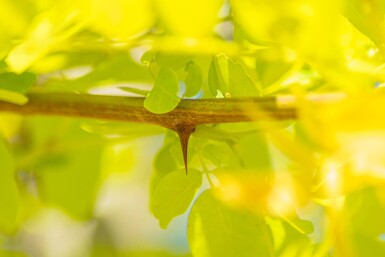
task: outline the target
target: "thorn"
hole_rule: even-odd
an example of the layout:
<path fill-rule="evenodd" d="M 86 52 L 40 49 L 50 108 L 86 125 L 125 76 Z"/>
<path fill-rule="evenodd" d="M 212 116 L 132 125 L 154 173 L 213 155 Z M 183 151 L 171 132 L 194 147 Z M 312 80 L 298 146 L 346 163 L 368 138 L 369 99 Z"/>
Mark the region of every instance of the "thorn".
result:
<path fill-rule="evenodd" d="M 176 133 L 178 134 L 181 145 L 183 155 L 184 163 L 186 173 L 187 175 L 188 168 L 187 161 L 188 163 L 187 157 L 188 159 L 188 144 L 190 136 L 195 130 L 195 127 L 190 125 L 177 125 L 175 128 Z"/>

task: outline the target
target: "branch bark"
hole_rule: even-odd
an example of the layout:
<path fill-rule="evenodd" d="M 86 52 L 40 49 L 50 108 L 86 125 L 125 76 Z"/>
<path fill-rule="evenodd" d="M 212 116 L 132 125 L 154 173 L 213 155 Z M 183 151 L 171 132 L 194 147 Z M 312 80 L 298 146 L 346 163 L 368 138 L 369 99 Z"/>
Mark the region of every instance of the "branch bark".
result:
<path fill-rule="evenodd" d="M 152 124 L 175 130 L 180 126 L 184 126 L 195 127 L 196 125 L 205 124 L 239 122 L 246 122 L 270 119 L 279 120 L 293 119 L 297 118 L 296 101 L 298 100 L 292 96 L 249 98 L 205 99 L 185 99 L 181 101 L 177 108 L 170 112 L 165 114 L 155 114 L 150 112 L 143 107 L 144 98 L 81 94 L 45 93 L 32 93 L 28 95 L 29 101 L 27 104 L 20 106 L 6 102 L 0 101 L 0 111 L 19 113 L 25 115 L 52 115 L 80 117 L 131 122 L 146 123 Z M 312 101 L 334 101 L 341 98 L 341 94 L 325 94 L 308 97 Z"/>

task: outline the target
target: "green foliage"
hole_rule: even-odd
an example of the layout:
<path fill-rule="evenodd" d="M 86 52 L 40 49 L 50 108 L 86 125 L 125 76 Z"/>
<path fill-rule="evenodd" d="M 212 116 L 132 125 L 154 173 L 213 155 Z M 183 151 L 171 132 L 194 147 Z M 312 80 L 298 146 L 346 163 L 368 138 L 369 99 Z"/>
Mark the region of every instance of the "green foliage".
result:
<path fill-rule="evenodd" d="M 0 140 L 0 162 L 2 165 L 0 175 L 0 230 L 7 233 L 12 233 L 17 229 L 19 220 L 18 220 L 20 208 L 20 194 L 18 186 L 15 181 L 14 164 L 11 156 L 3 141 L 4 140 Z"/>
<path fill-rule="evenodd" d="M 168 112 L 175 108 L 178 104 L 180 100 L 178 96 L 179 87 L 178 83 L 178 79 L 175 73 L 172 69 L 167 67 L 162 67 L 157 76 L 154 87 L 150 93 L 148 94 L 144 103 L 145 108 L 154 113 L 160 114 Z"/>
<path fill-rule="evenodd" d="M 48 239 L 57 238 L 62 248 L 57 248 L 60 256 L 69 257 L 64 248 L 73 248 L 60 228 L 47 226 L 38 219 L 47 211 L 57 210 L 70 221 L 61 221 L 63 227 L 82 226 L 87 235 L 82 251 L 75 256 L 178 256 L 177 252 L 190 256 L 189 249 L 179 241 L 181 233 L 175 232 L 180 220 L 187 221 L 187 239 L 193 257 L 237 256 L 284 257 L 348 257 L 385 256 L 385 198 L 384 185 L 385 149 L 384 94 L 385 72 L 384 1 L 376 0 L 229 0 L 89 0 L 85 1 L 65 0 L 0 0 L 0 100 L 7 104 L 26 105 L 29 93 L 41 94 L 48 98 L 50 93 L 131 94 L 144 97 L 144 107 L 160 119 L 176 108 L 183 98 L 207 99 L 261 97 L 273 107 L 295 106 L 296 120 L 282 121 L 257 106 L 239 107 L 254 123 L 204 124 L 196 127 L 189 143 L 186 175 L 178 135 L 173 131 L 151 125 L 52 117 L 27 117 L 2 113 L 0 117 L 0 257 L 21 256 L 49 256 L 49 250 L 58 247 Z M 134 202 L 134 208 L 115 217 L 111 205 L 125 205 L 109 195 L 114 190 L 127 202 Z M 147 208 L 165 231 L 155 233 L 145 221 L 146 215 L 140 212 L 139 202 Z M 347 98 L 336 103 L 321 93 L 343 93 Z M 185 101 L 192 105 L 183 110 L 192 114 L 190 124 L 200 119 L 191 101 Z M 139 191 L 138 195 L 128 195 L 119 187 L 128 176 L 130 183 L 121 187 Z M 141 217 L 140 222 L 126 226 L 131 220 L 129 215 Z M 214 110 L 226 118 L 234 113 L 220 109 Z M 143 233 L 151 244 L 135 242 Z M 145 202 L 141 188 L 148 184 L 148 198 Z M 45 237 L 37 227 L 56 232 Z M 80 232 L 71 232 L 71 237 L 81 242 Z M 162 246 L 170 237 L 173 245 Z M 205 111 L 209 114 L 212 109 L 209 102 Z M 176 125 L 181 125 L 179 117 L 174 116 Z M 148 165 L 154 154 L 152 169 Z M 126 244 L 125 237 L 136 247 Z M 155 237 L 162 232 L 162 241 Z"/>
<path fill-rule="evenodd" d="M 186 176 L 180 169 L 169 174 L 162 179 L 154 191 L 151 201 L 151 209 L 154 215 L 159 221 L 161 227 L 166 228 L 169 223 L 175 216 L 183 214 L 187 209 L 194 197 L 196 192 L 200 188 L 202 181 L 202 176 L 200 172 L 195 170 L 189 170 L 189 174 Z"/>
<path fill-rule="evenodd" d="M 205 191 L 197 199 L 190 213 L 188 224 L 188 237 L 190 244 L 191 250 L 194 256 L 202 256 L 206 257 L 210 256 L 272 256 L 271 250 L 272 239 L 268 229 L 262 218 L 251 214 L 233 211 L 224 205 L 213 196 L 211 191 Z"/>

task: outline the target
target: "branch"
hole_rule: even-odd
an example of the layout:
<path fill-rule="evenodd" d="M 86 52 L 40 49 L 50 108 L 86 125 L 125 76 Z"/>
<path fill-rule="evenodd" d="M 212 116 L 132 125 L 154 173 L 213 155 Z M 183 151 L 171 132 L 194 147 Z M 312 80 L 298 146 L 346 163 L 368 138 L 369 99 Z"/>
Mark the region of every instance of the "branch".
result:
<path fill-rule="evenodd" d="M 246 122 L 271 119 L 278 120 L 295 119 L 297 116 L 296 104 L 297 100 L 294 96 L 286 96 L 251 98 L 204 99 L 185 99 L 181 101 L 177 108 L 170 112 L 165 114 L 155 114 L 150 112 L 143 107 L 144 98 L 81 94 L 47 93 L 32 93 L 28 95 L 29 102 L 22 106 L 0 101 L 0 111 L 19 113 L 25 115 L 52 115 L 80 117 L 130 122 L 147 123 L 162 126 L 176 131 L 179 126 L 192 127 L 202 124 L 224 123 L 237 122 Z M 309 100 L 315 102 L 326 102 L 341 99 L 342 94 L 323 94 L 306 97 Z"/>

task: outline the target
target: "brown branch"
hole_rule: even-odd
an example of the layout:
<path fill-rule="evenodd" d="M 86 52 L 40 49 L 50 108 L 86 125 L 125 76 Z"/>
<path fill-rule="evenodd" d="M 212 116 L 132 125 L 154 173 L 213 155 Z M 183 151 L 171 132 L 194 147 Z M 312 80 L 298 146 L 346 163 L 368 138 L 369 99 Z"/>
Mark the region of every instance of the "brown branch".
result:
<path fill-rule="evenodd" d="M 144 98 L 113 96 L 106 96 L 83 94 L 39 93 L 32 93 L 28 95 L 29 102 L 22 106 L 0 101 L 0 111 L 19 113 L 25 115 L 53 115 L 79 117 L 145 123 L 152 124 L 175 130 L 181 125 L 192 127 L 202 124 L 224 123 L 237 122 L 244 122 L 268 119 L 267 117 L 277 120 L 295 119 L 297 117 L 296 106 L 296 100 L 293 96 L 275 97 L 211 99 L 182 100 L 176 109 L 166 114 L 155 114 L 150 112 L 143 107 Z M 333 101 L 341 97 L 332 93 L 309 98 L 312 101 Z"/>

